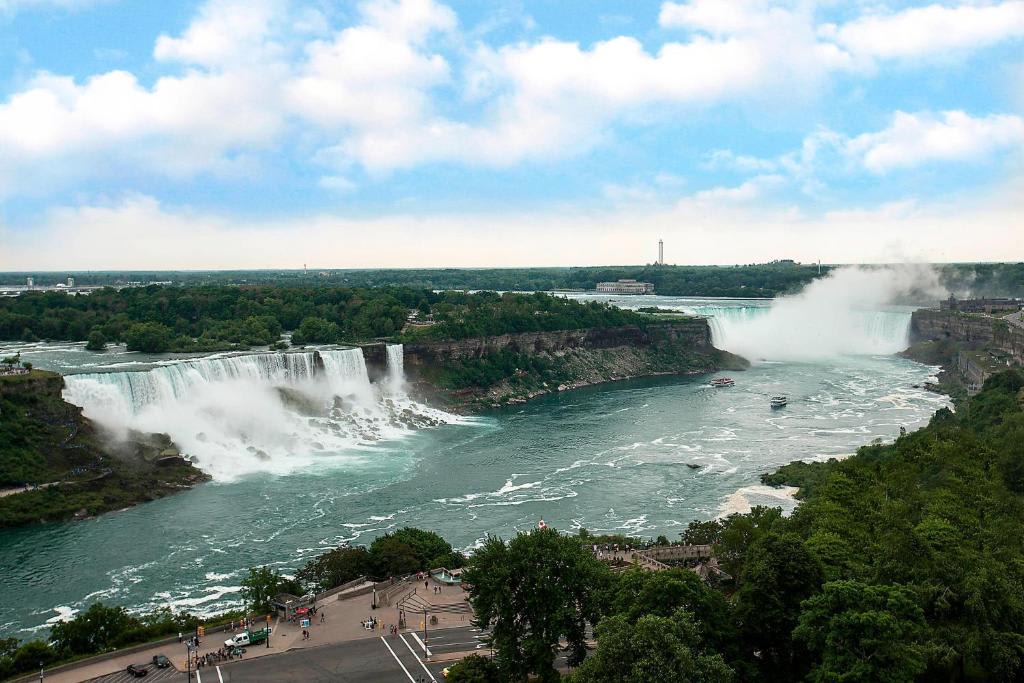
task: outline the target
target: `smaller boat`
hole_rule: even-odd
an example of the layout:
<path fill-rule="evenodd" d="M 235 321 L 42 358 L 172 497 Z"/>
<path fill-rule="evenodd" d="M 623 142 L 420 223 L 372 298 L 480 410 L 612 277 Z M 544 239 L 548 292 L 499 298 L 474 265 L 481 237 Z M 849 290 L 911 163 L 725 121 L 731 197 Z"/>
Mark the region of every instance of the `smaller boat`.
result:
<path fill-rule="evenodd" d="M 771 408 L 775 409 L 785 407 L 788 402 L 787 397 L 783 396 L 773 396 L 770 400 L 770 404 Z"/>
<path fill-rule="evenodd" d="M 720 378 L 716 378 L 711 380 L 710 384 L 714 387 L 719 388 L 729 387 L 734 386 L 735 382 L 732 378 L 726 377 L 722 377 Z"/>

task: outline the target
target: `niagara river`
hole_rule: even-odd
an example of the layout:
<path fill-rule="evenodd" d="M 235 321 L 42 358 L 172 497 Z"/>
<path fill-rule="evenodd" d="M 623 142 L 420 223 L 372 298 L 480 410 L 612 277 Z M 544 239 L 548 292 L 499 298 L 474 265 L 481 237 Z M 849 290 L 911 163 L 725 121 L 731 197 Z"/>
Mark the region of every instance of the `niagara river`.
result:
<path fill-rule="evenodd" d="M 453 415 L 409 396 L 406 390 L 399 346 L 389 347 L 387 374 L 371 382 L 359 349 L 329 348 L 285 353 L 217 354 L 194 358 L 157 357 L 115 349 L 96 355 L 75 344 L 18 344 L 1 349 L 67 375 L 64 397 L 112 433 L 130 429 L 167 433 L 214 480 L 181 494 L 79 522 L 33 526 L 0 532 L 1 626 L 6 633 L 26 637 L 98 600 L 144 610 L 167 606 L 206 615 L 240 605 L 239 583 L 250 566 L 268 564 L 288 574 L 327 549 L 348 542 L 360 543 L 407 524 L 436 531 L 458 547 L 470 550 L 490 534 L 506 536 L 543 520 L 559 529 L 675 537 L 689 522 L 765 505 L 794 508 L 793 491 L 760 486 L 759 476 L 792 461 L 846 456 L 876 439 L 888 441 L 925 423 L 947 399 L 919 388 L 936 370 L 892 355 L 906 347 L 910 310 L 892 307 L 817 309 L 812 300 L 791 306 L 785 302 L 573 295 L 629 307 L 647 306 L 709 316 L 716 345 L 753 360 L 750 370 L 732 373 L 734 388 L 712 389 L 708 380 L 725 374 L 635 379 L 565 392 L 471 417 Z M 771 411 L 768 399 L 779 393 L 789 397 L 786 409 Z"/>

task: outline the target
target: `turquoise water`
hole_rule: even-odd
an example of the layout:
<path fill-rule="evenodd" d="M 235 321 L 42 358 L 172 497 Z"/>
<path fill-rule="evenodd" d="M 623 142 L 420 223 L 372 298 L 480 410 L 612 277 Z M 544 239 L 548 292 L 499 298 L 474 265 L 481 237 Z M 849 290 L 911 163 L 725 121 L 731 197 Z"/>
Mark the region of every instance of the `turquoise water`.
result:
<path fill-rule="evenodd" d="M 764 362 L 738 374 L 733 389 L 712 389 L 706 384 L 712 376 L 634 380 L 562 393 L 464 422 L 402 432 L 398 437 L 361 445 L 345 459 L 314 453 L 304 467 L 284 472 L 259 471 L 210 483 L 176 496 L 81 522 L 33 527 L 0 533 L 0 632 L 26 638 L 52 620 L 101 599 L 142 609 L 166 605 L 207 613 L 238 605 L 238 584 L 248 567 L 268 562 L 286 572 L 344 541 L 364 542 L 387 530 L 409 524 L 436 530 L 460 548 L 471 549 L 489 534 L 507 535 L 533 526 L 542 518 L 555 528 L 674 536 L 693 518 L 705 519 L 755 504 L 794 505 L 785 491 L 758 486 L 758 476 L 792 460 L 846 455 L 875 438 L 892 440 L 903 426 L 913 430 L 945 403 L 944 398 L 916 388 L 935 370 L 891 355 L 841 356 L 825 362 Z M 38 349 L 36 364 L 72 367 L 93 356 L 72 345 Z M 789 407 L 772 412 L 767 398 L 779 393 L 789 396 Z"/>

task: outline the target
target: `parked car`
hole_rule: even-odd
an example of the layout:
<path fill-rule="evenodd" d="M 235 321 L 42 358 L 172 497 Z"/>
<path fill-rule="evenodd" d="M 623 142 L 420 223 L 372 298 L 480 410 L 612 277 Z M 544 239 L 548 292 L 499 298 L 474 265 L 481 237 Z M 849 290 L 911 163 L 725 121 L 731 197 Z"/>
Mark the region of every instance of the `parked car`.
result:
<path fill-rule="evenodd" d="M 128 674 L 137 678 L 140 677 L 144 677 L 148 674 L 148 670 L 145 665 L 137 664 L 129 664 L 126 670 Z"/>
<path fill-rule="evenodd" d="M 170 662 L 168 658 L 162 654 L 158 654 L 153 656 L 152 660 L 152 664 L 158 668 L 162 669 L 170 667 Z"/>

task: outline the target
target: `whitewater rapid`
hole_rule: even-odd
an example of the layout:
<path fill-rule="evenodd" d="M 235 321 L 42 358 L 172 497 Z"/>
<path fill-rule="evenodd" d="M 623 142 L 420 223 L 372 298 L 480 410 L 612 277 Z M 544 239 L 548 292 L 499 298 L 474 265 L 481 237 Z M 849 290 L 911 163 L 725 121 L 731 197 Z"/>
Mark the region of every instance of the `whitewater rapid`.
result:
<path fill-rule="evenodd" d="M 361 348 L 247 354 L 178 361 L 141 371 L 78 374 L 66 376 L 65 400 L 82 407 L 85 415 L 122 439 L 132 430 L 167 434 L 195 464 L 218 480 L 227 481 L 256 472 L 284 474 L 316 467 L 333 467 L 356 464 L 368 457 L 367 449 L 385 441 L 400 439 L 416 429 L 454 422 L 456 417 L 413 400 L 405 390 L 402 345 L 387 345 L 388 366 L 382 380 L 372 383 Z"/>

